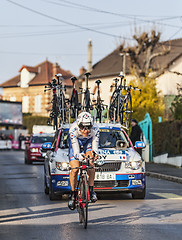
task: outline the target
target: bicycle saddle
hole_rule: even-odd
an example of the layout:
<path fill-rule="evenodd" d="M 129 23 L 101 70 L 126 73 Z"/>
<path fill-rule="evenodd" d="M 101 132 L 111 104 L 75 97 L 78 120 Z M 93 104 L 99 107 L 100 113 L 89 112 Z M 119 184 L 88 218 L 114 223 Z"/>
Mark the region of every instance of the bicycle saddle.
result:
<path fill-rule="evenodd" d="M 98 80 L 94 82 L 97 84 L 98 86 L 101 82 L 101 80 Z"/>

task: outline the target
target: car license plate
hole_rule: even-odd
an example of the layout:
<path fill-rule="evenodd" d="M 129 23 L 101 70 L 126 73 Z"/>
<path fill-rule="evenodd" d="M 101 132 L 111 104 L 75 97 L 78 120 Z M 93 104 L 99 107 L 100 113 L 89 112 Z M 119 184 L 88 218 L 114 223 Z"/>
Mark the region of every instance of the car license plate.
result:
<path fill-rule="evenodd" d="M 116 175 L 115 174 L 105 173 L 95 173 L 95 180 L 104 180 L 102 181 L 107 180 L 115 180 L 116 179 Z"/>

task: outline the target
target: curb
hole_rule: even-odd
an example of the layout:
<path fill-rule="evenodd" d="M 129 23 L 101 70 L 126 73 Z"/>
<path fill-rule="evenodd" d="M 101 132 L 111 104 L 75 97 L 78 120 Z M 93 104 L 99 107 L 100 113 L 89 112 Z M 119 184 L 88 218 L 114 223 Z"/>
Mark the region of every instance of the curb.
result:
<path fill-rule="evenodd" d="M 147 176 L 153 177 L 166 180 L 174 182 L 181 183 L 182 185 L 182 178 L 168 175 L 158 173 L 152 172 L 148 172 L 147 170 L 146 175 Z"/>

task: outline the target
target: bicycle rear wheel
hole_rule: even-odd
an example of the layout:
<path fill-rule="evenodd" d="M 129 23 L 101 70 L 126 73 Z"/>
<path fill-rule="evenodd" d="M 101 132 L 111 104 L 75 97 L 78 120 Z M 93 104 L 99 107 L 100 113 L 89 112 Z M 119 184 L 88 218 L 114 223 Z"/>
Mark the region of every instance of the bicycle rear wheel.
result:
<path fill-rule="evenodd" d="M 131 127 L 130 126 L 132 115 L 132 100 L 131 95 L 129 95 L 124 104 L 123 108 L 121 109 L 120 116 L 121 124 L 125 126 L 127 128 Z"/>
<path fill-rule="evenodd" d="M 110 102 L 109 113 L 109 117 L 110 121 L 115 121 L 113 122 L 117 121 L 118 117 L 118 92 L 119 91 L 115 90 L 112 95 Z"/>
<path fill-rule="evenodd" d="M 76 118 L 78 116 L 76 116 L 78 113 L 79 107 L 78 94 L 77 90 L 75 90 L 72 92 L 71 101 L 71 109 L 72 111 L 71 116 L 72 118 Z"/>
<path fill-rule="evenodd" d="M 91 110 L 90 101 L 90 93 L 88 89 L 85 94 L 84 104 L 85 106 L 85 111 L 88 112 Z"/>

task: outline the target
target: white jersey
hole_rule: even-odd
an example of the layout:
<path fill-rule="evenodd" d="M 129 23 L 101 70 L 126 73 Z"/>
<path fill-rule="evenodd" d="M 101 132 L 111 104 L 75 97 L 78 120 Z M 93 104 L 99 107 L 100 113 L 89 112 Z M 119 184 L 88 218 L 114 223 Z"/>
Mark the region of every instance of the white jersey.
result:
<path fill-rule="evenodd" d="M 72 125 L 69 130 L 70 138 L 72 146 L 74 156 L 75 156 L 80 153 L 80 148 L 78 140 L 79 139 L 84 141 L 84 140 L 92 138 L 92 150 L 97 153 L 98 153 L 99 138 L 100 132 L 98 127 L 95 123 L 93 126 L 91 129 L 91 130 L 86 138 L 82 135 L 79 129 L 77 122 L 75 121 Z"/>

